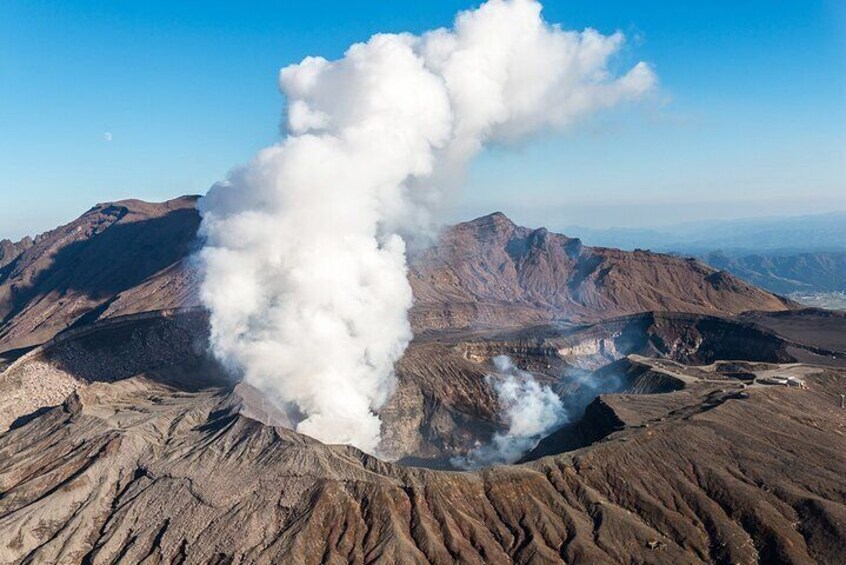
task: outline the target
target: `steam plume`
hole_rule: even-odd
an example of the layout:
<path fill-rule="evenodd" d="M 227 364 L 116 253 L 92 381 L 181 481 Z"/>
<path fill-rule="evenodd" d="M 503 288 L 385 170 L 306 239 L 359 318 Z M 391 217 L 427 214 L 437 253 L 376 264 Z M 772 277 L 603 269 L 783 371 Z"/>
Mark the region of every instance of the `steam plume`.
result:
<path fill-rule="evenodd" d="M 574 33 L 543 22 L 540 3 L 532 0 L 491 0 L 476 10 L 460 13 L 453 27 L 422 34 L 380 34 L 352 47 L 336 62 L 313 56 L 280 71 L 280 88 L 287 98 L 287 137 L 214 186 L 200 204 L 206 245 L 201 255 L 206 273 L 201 295 L 211 315 L 213 349 L 219 358 L 291 412 L 297 430 L 327 442 L 350 443 L 371 452 L 379 446 L 380 422 L 376 412 L 392 391 L 394 365 L 412 336 L 406 315 L 413 299 L 406 279 L 405 240 L 430 229 L 440 196 L 456 182 L 467 162 L 488 142 L 514 141 L 545 127 L 563 127 L 594 111 L 645 94 L 656 82 L 652 70 L 642 62 L 620 77 L 611 76 L 606 64 L 624 40 L 620 33 L 605 37 L 592 29 Z"/>
<path fill-rule="evenodd" d="M 604 374 L 601 378 L 595 373 L 577 369 L 566 370 L 556 384 L 559 394 L 548 386 L 539 384 L 531 373 L 518 369 L 509 356 L 501 355 L 492 359 L 497 373 L 487 377 L 497 396 L 503 419 L 508 426 L 507 431 L 495 433 L 488 444 L 478 446 L 466 455 L 453 457 L 450 462 L 457 467 L 467 469 L 476 469 L 491 465 L 517 462 L 536 447 L 542 439 L 564 426 L 578 422 L 583 416 L 588 405 L 600 395 L 618 392 L 624 388 L 624 383 L 618 374 Z"/>
<path fill-rule="evenodd" d="M 520 459 L 522 455 L 534 448 L 541 439 L 562 425 L 569 417 L 559 396 L 549 387 L 538 383 L 530 373 L 519 370 L 508 356 L 501 355 L 492 359 L 499 375 L 489 375 L 488 379 L 492 381 L 508 430 L 502 433 L 495 433 L 490 444 L 478 447 L 465 456 L 455 457 L 450 461 L 455 466 L 468 469 L 474 469 L 500 463 L 513 463 Z"/>

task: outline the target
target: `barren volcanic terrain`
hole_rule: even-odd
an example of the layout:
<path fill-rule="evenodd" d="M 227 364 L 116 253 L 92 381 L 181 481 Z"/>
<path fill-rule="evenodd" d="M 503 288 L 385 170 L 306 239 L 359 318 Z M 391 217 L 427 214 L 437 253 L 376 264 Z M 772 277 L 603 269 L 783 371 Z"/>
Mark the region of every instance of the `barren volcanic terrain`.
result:
<path fill-rule="evenodd" d="M 580 240 L 552 233 L 542 228 L 533 230 L 517 226 L 500 212 L 448 228 L 437 246 L 413 258 L 410 277 L 416 300 L 412 318 L 418 329 L 445 328 L 494 327 L 535 323 L 552 319 L 593 321 L 612 316 L 649 311 L 679 311 L 722 315 L 751 310 L 778 311 L 790 308 L 789 301 L 752 286 L 725 272 L 713 269 L 697 261 L 643 251 L 627 252 L 613 249 L 584 246 Z"/>
<path fill-rule="evenodd" d="M 197 277 L 190 261 L 198 222 L 192 197 L 161 204 L 127 201 L 97 206 L 74 222 L 31 240 L 0 248 L 0 563 L 376 563 L 837 563 L 846 561 L 846 413 L 840 402 L 846 390 L 846 314 L 807 309 L 695 261 L 657 254 L 588 247 L 565 236 L 518 227 L 498 213 L 447 229 L 436 247 L 412 257 L 409 278 L 417 301 L 411 315 L 417 335 L 396 367 L 398 384 L 382 410 L 383 442 L 378 458 L 347 446 L 326 445 L 290 429 L 290 421 L 256 390 L 223 371 L 207 352 L 207 316 L 197 305 Z M 505 429 L 497 396 L 488 376 L 498 370 L 493 360 L 503 355 L 559 395 L 568 418 L 516 463 L 464 472 L 455 462 Z"/>
<path fill-rule="evenodd" d="M 516 226 L 502 214 L 497 213 L 446 229 L 435 247 L 411 257 L 410 281 L 416 298 L 411 317 L 417 334 L 428 330 L 514 327 L 556 319 L 593 321 L 612 316 L 655 310 L 692 312 L 722 315 L 752 310 L 775 311 L 791 309 L 793 303 L 691 259 L 639 251 L 631 252 L 583 246 L 580 241 L 539 229 L 533 230 Z M 97 205 L 75 221 L 27 241 L 7 244 L 9 251 L 0 270 L 0 350 L 25 347 L 44 342 L 66 327 L 99 319 L 153 310 L 199 306 L 196 270 L 192 267 L 190 253 L 197 247 L 196 234 L 199 223 L 195 197 L 187 196 L 159 204 L 131 200 Z"/>

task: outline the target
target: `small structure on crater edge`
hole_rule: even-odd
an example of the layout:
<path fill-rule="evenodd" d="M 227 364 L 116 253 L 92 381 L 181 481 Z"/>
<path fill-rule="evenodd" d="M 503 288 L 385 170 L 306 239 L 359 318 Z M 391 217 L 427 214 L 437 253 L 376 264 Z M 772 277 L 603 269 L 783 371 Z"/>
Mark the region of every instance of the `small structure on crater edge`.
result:
<path fill-rule="evenodd" d="M 779 385 L 791 387 L 797 387 L 801 389 L 807 389 L 806 381 L 793 376 L 767 376 L 759 379 L 759 382 L 763 384 L 774 385 Z"/>

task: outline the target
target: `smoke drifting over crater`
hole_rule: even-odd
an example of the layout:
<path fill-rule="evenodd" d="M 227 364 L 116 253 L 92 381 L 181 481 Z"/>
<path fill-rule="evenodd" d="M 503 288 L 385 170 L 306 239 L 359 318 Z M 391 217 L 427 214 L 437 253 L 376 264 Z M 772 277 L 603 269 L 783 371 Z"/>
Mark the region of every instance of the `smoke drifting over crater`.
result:
<path fill-rule="evenodd" d="M 412 337 L 406 314 L 413 300 L 406 276 L 405 241 L 432 231 L 440 198 L 459 183 L 464 166 L 486 143 L 515 141 L 541 129 L 566 126 L 599 110 L 646 94 L 657 80 L 649 66 L 641 62 L 621 76 L 611 76 L 607 63 L 625 40 L 621 34 L 605 36 L 595 31 L 571 32 L 542 21 L 540 4 L 530 0 L 491 0 L 475 10 L 459 14 L 453 27 L 422 34 L 380 34 L 352 47 L 336 62 L 313 56 L 280 71 L 280 87 L 287 99 L 287 136 L 213 187 L 200 203 L 206 244 L 200 255 L 204 266 L 203 300 L 211 314 L 213 352 L 225 363 L 291 413 L 297 430 L 328 443 L 349 443 L 374 453 L 381 437 L 378 410 L 393 391 L 393 366 Z"/>
<path fill-rule="evenodd" d="M 623 380 L 615 373 L 598 374 L 572 367 L 564 371 L 555 386 L 557 393 L 552 387 L 539 383 L 530 372 L 520 370 L 509 356 L 502 355 L 492 358 L 495 373 L 486 377 L 496 393 L 502 419 L 507 428 L 493 434 L 489 443 L 478 445 L 467 454 L 451 458 L 450 463 L 459 468 L 473 470 L 493 465 L 517 462 L 537 446 L 542 439 L 564 426 L 577 423 L 583 416 L 588 405 L 600 395 L 618 392 L 625 386 Z"/>
<path fill-rule="evenodd" d="M 569 417 L 561 399 L 550 387 L 539 384 L 531 374 L 516 367 L 510 357 L 502 355 L 492 359 L 498 374 L 488 376 L 495 390 L 508 430 L 494 434 L 489 444 L 477 447 L 467 455 L 453 458 L 450 462 L 457 467 L 468 469 L 475 469 L 499 463 L 514 463 L 536 446 L 541 439 L 561 426 Z"/>

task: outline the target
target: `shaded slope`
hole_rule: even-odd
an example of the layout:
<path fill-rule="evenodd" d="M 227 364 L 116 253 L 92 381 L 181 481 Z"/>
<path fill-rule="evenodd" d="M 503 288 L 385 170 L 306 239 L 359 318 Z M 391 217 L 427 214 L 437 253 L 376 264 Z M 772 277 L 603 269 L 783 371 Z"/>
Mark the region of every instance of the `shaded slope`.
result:
<path fill-rule="evenodd" d="M 75 221 L 42 235 L 0 271 L 0 343 L 7 349 L 40 343 L 72 324 L 102 315 L 110 307 L 123 313 L 176 306 L 189 300 L 192 291 L 179 282 L 185 276 L 176 273 L 176 266 L 189 254 L 200 220 L 194 208 L 196 197 L 183 197 L 160 204 L 154 204 L 133 200 L 97 205 Z M 125 294 L 134 295 L 153 283 L 157 276 L 167 279 L 158 286 L 159 293 L 146 292 L 147 300 L 126 299 L 135 307 L 120 309 L 117 304 Z"/>

